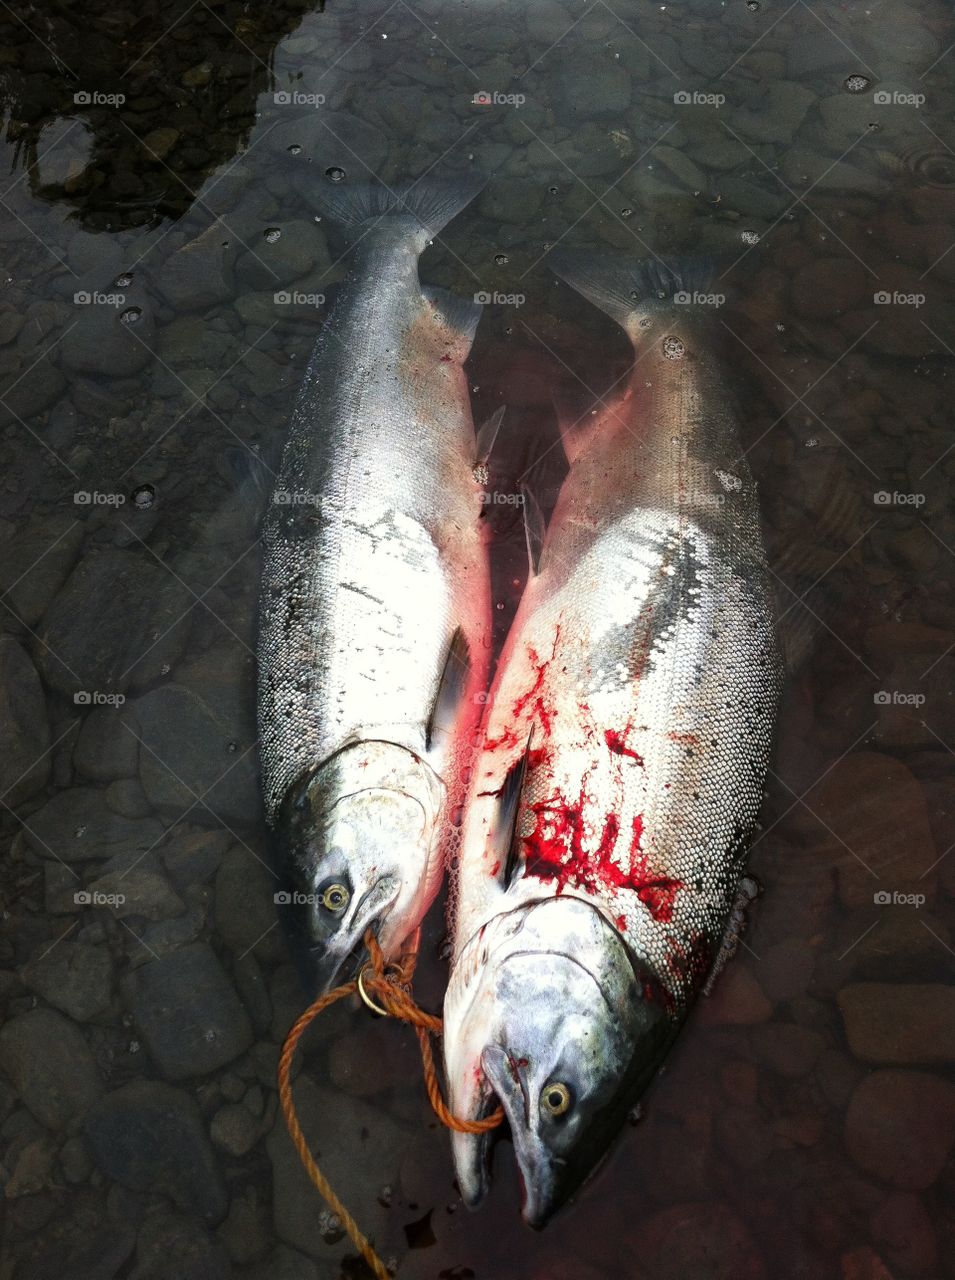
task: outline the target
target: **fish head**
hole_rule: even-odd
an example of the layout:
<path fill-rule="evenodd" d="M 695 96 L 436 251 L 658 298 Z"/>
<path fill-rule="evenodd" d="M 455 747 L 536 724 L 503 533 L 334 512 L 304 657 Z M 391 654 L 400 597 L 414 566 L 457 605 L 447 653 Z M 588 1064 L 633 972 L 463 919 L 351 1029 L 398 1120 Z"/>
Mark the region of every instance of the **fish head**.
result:
<path fill-rule="evenodd" d="M 530 1226 L 541 1227 L 594 1169 L 664 1054 L 673 1029 L 660 994 L 637 969 L 621 937 L 597 909 L 578 899 L 556 898 L 508 913 L 472 940 L 479 954 L 462 954 L 464 991 L 456 987 L 453 973 L 445 1015 L 445 1053 L 452 1111 L 465 1118 L 479 1120 L 501 1105 L 509 1126 L 521 1181 L 523 1218 Z M 476 1208 L 488 1190 L 489 1135 L 454 1133 L 452 1142 L 458 1182 L 466 1204 Z"/>
<path fill-rule="evenodd" d="M 395 958 L 420 923 L 440 882 L 439 825 L 443 788 L 429 767 L 413 753 L 390 743 L 365 743 L 346 748 L 304 779 L 289 796 L 281 814 L 285 869 L 294 888 L 287 895 L 293 930 L 307 945 L 309 982 L 320 992 L 354 977 L 364 958 L 364 937 L 371 928 L 387 958 Z"/>

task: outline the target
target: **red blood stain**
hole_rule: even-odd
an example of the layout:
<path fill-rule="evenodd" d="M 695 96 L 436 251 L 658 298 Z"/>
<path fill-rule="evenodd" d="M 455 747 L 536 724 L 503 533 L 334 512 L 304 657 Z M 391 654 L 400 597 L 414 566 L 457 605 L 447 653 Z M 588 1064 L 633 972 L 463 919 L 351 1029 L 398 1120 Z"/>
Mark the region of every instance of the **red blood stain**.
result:
<path fill-rule="evenodd" d="M 500 867 L 500 860 L 496 860 L 490 869 L 489 874 L 492 878 L 496 877 L 499 871 Z"/>
<path fill-rule="evenodd" d="M 533 770 L 547 763 L 548 757 L 548 751 L 544 748 L 531 749 L 527 754 L 527 766 L 528 770 Z"/>
<path fill-rule="evenodd" d="M 619 816 L 611 812 L 604 817 L 596 847 L 585 849 L 585 811 L 589 775 L 585 775 L 577 802 L 569 804 L 557 795 L 529 806 L 535 818 L 534 832 L 521 838 L 527 850 L 527 873 L 545 881 L 556 881 L 558 896 L 568 885 L 596 893 L 603 889 L 632 891 L 648 909 L 653 919 L 665 923 L 671 921 L 676 892 L 683 888 L 682 881 L 654 873 L 650 868 L 648 856 L 641 851 L 642 817 L 634 818 L 627 859 L 630 869 L 625 869 L 614 857 L 620 829 Z"/>
<path fill-rule="evenodd" d="M 620 932 L 626 932 L 627 924 L 627 918 L 625 914 L 621 914 L 616 917 L 615 924 Z"/>
<path fill-rule="evenodd" d="M 452 355 L 446 353 L 440 357 L 440 362 L 452 362 Z"/>
<path fill-rule="evenodd" d="M 682 745 L 699 746 L 699 739 L 695 734 L 689 733 L 682 733 L 674 731 L 669 731 L 667 737 L 671 740 Z"/>
<path fill-rule="evenodd" d="M 614 754 L 631 758 L 639 765 L 643 767 L 644 761 L 642 757 L 626 743 L 626 731 L 622 734 L 612 729 L 605 729 L 604 736 L 608 749 Z"/>

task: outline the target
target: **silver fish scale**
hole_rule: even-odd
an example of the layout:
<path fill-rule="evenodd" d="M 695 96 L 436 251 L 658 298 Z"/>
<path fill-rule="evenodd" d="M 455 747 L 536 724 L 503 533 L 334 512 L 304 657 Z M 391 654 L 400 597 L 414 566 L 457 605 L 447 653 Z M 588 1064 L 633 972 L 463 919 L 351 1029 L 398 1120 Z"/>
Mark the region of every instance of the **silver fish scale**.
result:
<path fill-rule="evenodd" d="M 351 740 L 381 739 L 425 755 L 425 732 L 455 627 L 461 624 L 479 657 L 483 651 L 482 609 L 488 590 L 478 531 L 479 494 L 472 477 L 473 431 L 458 335 L 449 330 L 422 295 L 416 271 L 416 254 L 395 238 L 371 234 L 309 363 L 263 532 L 264 549 L 258 650 L 260 746 L 267 816 L 272 823 L 290 786 Z"/>
<path fill-rule="evenodd" d="M 561 491 L 547 535 L 539 575 L 529 584 L 498 667 L 463 835 L 455 941 L 456 959 L 504 911 L 552 896 L 574 896 L 593 903 L 625 938 L 638 962 L 664 989 L 668 1013 L 680 1017 L 703 981 L 718 950 L 762 797 L 780 678 L 755 489 L 721 382 L 692 319 L 670 313 L 653 315 L 653 331 L 634 327 L 635 346 L 654 338 L 659 345 L 641 358 L 619 400 L 598 414 Z M 496 831 L 506 781 L 530 743 L 508 869 Z M 681 360 L 663 351 L 663 333 L 684 345 Z"/>

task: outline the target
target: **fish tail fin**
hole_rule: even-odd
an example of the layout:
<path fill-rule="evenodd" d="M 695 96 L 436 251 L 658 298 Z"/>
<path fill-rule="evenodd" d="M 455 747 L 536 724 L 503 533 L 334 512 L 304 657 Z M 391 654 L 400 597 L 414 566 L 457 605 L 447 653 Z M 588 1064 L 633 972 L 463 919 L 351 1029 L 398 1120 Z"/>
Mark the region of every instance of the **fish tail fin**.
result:
<path fill-rule="evenodd" d="M 549 255 L 548 262 L 555 274 L 632 334 L 634 317 L 663 306 L 691 304 L 695 295 L 704 291 L 712 279 L 718 261 L 710 256 L 689 256 L 666 259 L 652 258 L 635 263 L 620 259 L 608 253 L 558 248 Z"/>
<path fill-rule="evenodd" d="M 387 186 L 377 183 L 342 185 L 323 183 L 313 195 L 314 203 L 323 215 L 343 228 L 352 231 L 366 231 L 382 220 L 414 223 L 430 239 L 437 235 L 483 188 L 487 180 L 483 174 L 468 173 L 437 178 L 426 177 L 413 182 Z"/>

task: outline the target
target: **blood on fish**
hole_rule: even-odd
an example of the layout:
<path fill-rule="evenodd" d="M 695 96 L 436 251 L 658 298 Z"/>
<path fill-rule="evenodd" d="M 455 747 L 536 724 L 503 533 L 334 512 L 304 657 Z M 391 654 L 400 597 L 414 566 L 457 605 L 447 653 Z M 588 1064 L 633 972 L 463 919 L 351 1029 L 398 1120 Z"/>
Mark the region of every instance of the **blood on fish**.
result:
<path fill-rule="evenodd" d="M 601 889 L 632 891 L 647 908 L 653 919 L 665 923 L 671 919 L 677 892 L 684 887 L 683 881 L 651 872 L 648 856 L 641 849 L 643 825 L 641 816 L 634 818 L 628 853 L 629 872 L 613 859 L 620 829 L 619 816 L 612 812 L 604 817 L 596 849 L 584 849 L 584 816 L 589 776 L 585 774 L 577 802 L 569 804 L 557 795 L 529 806 L 535 818 L 535 830 L 521 838 L 527 850 L 527 874 L 546 881 L 556 880 L 558 895 L 570 885 L 596 894 Z"/>
<path fill-rule="evenodd" d="M 612 729 L 605 729 L 604 736 L 608 749 L 614 754 L 631 758 L 639 765 L 643 767 L 644 761 L 642 757 L 626 743 L 626 732 L 622 734 Z"/>
<path fill-rule="evenodd" d="M 684 745 L 699 746 L 699 739 L 696 734 L 671 731 L 666 734 L 671 741 Z"/>
<path fill-rule="evenodd" d="M 491 878 L 497 877 L 500 867 L 500 860 L 496 860 L 490 869 L 489 874 Z"/>

